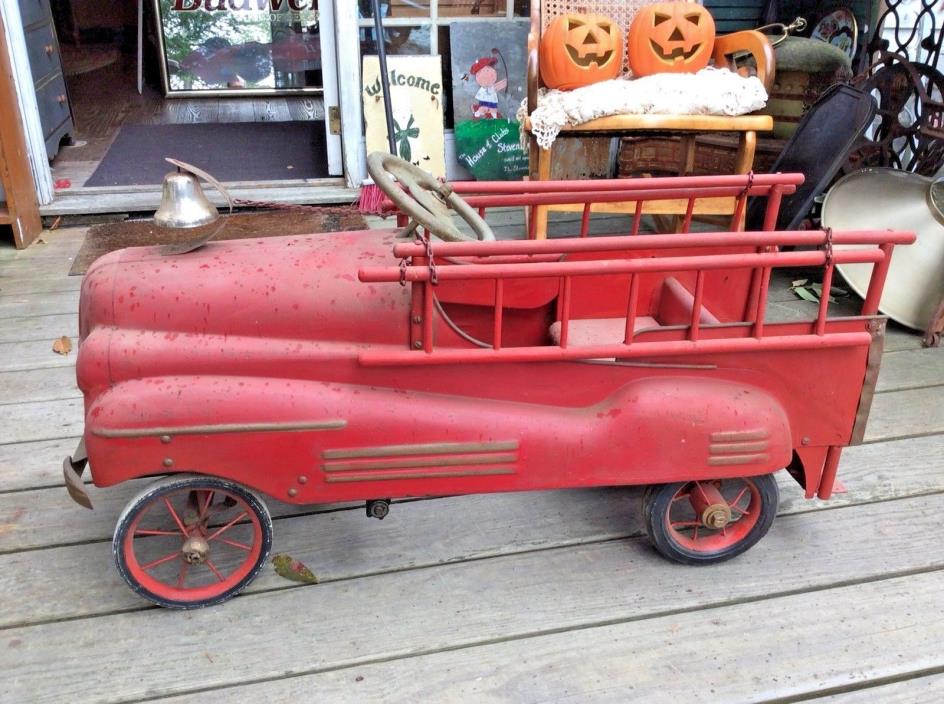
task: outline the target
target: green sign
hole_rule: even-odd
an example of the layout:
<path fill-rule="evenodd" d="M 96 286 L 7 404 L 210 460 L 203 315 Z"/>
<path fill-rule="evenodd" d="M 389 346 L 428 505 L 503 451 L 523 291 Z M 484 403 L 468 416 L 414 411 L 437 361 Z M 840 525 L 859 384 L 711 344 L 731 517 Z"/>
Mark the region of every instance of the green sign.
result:
<path fill-rule="evenodd" d="M 459 162 L 474 175 L 477 180 L 518 180 L 528 174 L 528 155 L 522 148 L 520 142 L 520 126 L 516 121 L 501 119 L 488 119 L 484 120 L 460 122 L 455 127 L 456 152 Z"/>

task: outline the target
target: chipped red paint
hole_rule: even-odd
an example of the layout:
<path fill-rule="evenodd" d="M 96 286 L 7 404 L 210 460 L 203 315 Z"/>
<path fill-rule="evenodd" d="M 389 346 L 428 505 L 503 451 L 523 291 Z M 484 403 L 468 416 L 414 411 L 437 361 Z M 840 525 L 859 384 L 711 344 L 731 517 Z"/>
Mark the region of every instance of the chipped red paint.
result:
<path fill-rule="evenodd" d="M 888 232 L 833 233 L 832 242 L 862 242 L 862 250 L 778 252 L 780 244 L 824 245 L 825 233 L 721 233 L 431 245 L 440 283 L 432 286 L 426 248 L 396 239 L 393 230 L 217 242 L 182 256 L 161 256 L 155 247 L 121 250 L 97 260 L 84 279 L 81 301 L 78 379 L 86 400 L 85 438 L 93 479 L 101 487 L 144 475 L 192 471 L 231 479 L 285 501 L 300 503 L 745 477 L 777 471 L 799 458 L 808 495 L 828 496 L 840 447 L 849 444 L 861 394 L 878 298 L 894 244 L 908 244 L 914 235 Z M 766 324 L 763 314 L 770 268 L 803 264 L 828 268 L 841 256 L 875 264 L 874 283 L 860 317 L 795 322 Z M 745 193 L 745 177 L 694 179 L 552 184 L 475 184 L 475 207 L 545 202 L 549 196 L 570 201 Z M 756 176 L 751 187 L 757 196 L 789 193 L 800 177 Z M 433 295 L 455 324 L 486 347 L 477 346 L 457 334 L 434 305 Z"/>

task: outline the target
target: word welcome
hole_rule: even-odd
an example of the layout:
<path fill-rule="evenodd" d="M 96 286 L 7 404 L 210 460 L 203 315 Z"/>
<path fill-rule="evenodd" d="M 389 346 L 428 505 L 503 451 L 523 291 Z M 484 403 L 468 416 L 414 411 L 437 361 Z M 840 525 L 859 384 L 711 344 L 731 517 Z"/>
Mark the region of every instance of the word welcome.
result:
<path fill-rule="evenodd" d="M 389 81 L 391 86 L 406 86 L 427 91 L 432 95 L 439 95 L 441 88 L 441 83 L 433 83 L 428 79 L 421 76 L 413 75 L 405 75 L 394 70 L 390 70 Z M 372 97 L 378 95 L 381 90 L 381 84 L 378 77 L 371 86 L 366 86 L 365 91 L 367 95 Z"/>
<path fill-rule="evenodd" d="M 318 0 L 173 0 L 172 10 L 179 12 L 188 12 L 200 10 L 211 11 L 257 11 L 266 10 L 270 12 L 277 13 L 282 11 L 283 6 L 294 12 L 313 11 L 318 11 Z"/>

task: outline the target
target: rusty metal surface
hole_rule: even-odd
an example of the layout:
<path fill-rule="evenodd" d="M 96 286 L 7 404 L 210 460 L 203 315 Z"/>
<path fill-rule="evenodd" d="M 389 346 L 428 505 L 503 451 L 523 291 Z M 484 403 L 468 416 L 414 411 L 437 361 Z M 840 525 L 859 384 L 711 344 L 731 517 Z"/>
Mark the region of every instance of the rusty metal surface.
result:
<path fill-rule="evenodd" d="M 944 300 L 943 298 L 926 330 L 922 342 L 924 347 L 939 347 L 942 333 L 944 333 Z"/>
<path fill-rule="evenodd" d="M 851 439 L 851 444 L 856 445 L 862 443 L 879 374 L 885 339 L 885 330 L 887 322 L 886 318 L 877 318 L 870 323 L 869 328 L 872 335 L 872 342 L 869 347 L 864 382 L 855 418 Z"/>
<path fill-rule="evenodd" d="M 936 65 L 941 55 L 944 38 L 944 0 L 927 0 L 917 3 L 906 0 L 885 0 L 883 12 L 871 26 L 881 27 L 883 31 L 875 33 L 868 46 L 868 51 L 870 55 L 880 51 L 890 51 L 904 55 L 911 61 L 919 61 L 932 65 Z M 923 36 L 918 35 L 917 27 L 928 26 L 928 32 Z M 891 39 L 886 38 L 890 33 Z"/>
<path fill-rule="evenodd" d="M 860 168 L 881 166 L 897 168 L 925 175 L 934 175 L 944 162 L 944 143 L 940 131 L 941 102 L 944 98 L 944 76 L 931 65 L 909 61 L 903 53 L 882 53 L 874 66 L 871 74 L 858 81 L 858 87 L 874 96 L 878 104 L 877 121 L 856 146 L 850 155 L 845 169 L 847 173 Z"/>
<path fill-rule="evenodd" d="M 81 477 L 88 463 L 84 437 L 79 443 L 73 455 L 66 457 L 63 462 L 63 476 L 68 493 L 74 501 L 85 508 L 93 509 L 92 503 Z"/>

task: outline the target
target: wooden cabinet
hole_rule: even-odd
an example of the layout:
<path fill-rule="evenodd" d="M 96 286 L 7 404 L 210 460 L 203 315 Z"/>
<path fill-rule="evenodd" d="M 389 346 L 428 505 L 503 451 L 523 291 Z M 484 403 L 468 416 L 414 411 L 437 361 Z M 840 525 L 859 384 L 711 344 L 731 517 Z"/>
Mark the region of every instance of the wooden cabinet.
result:
<path fill-rule="evenodd" d="M 31 70 L 35 88 L 47 154 L 50 160 L 55 157 L 63 137 L 74 132 L 74 123 L 62 68 L 61 57 L 49 0 L 19 0 Z"/>

